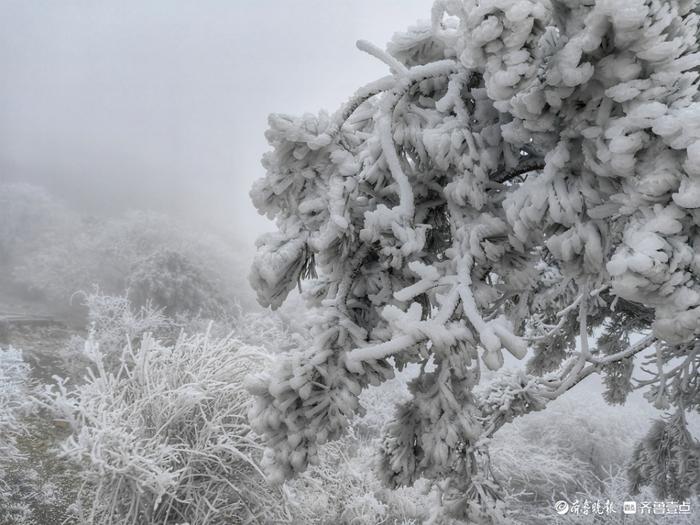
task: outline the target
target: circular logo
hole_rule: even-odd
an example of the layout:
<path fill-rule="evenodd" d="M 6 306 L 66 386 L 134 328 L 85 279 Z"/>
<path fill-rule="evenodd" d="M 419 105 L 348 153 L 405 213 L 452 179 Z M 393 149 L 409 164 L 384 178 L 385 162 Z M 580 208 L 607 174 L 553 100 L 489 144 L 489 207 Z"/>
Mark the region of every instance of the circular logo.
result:
<path fill-rule="evenodd" d="M 569 510 L 569 505 L 567 502 L 563 500 L 558 500 L 554 505 L 554 507 L 557 513 L 561 515 L 567 514 Z"/>

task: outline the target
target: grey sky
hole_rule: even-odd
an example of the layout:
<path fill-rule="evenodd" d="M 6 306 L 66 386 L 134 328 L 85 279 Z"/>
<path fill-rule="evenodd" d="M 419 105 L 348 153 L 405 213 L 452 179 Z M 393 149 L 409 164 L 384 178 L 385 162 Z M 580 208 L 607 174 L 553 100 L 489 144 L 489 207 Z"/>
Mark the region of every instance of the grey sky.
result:
<path fill-rule="evenodd" d="M 384 45 L 394 32 L 429 16 L 431 0 L 301 0 L 219 1 L 149 0 L 80 1 L 0 0 L 0 179 L 39 181 L 92 212 L 117 210 L 125 206 L 154 208 L 240 226 L 239 230 L 246 239 L 272 226 L 254 212 L 247 195 L 252 181 L 263 173 L 258 160 L 267 147 L 263 136 L 269 112 L 298 113 L 326 108 L 332 111 L 361 84 L 386 74 L 386 66 L 353 47 L 359 37 Z"/>

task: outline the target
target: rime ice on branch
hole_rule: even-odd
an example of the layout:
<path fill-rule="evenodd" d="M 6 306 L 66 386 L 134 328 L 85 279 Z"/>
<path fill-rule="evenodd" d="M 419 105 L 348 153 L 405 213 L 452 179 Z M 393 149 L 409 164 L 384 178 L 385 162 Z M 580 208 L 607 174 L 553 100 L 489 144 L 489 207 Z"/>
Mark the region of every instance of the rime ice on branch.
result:
<path fill-rule="evenodd" d="M 278 307 L 297 283 L 314 276 L 304 287 L 309 304 L 317 309 L 314 345 L 306 351 L 280 360 L 266 375 L 251 379 L 248 387 L 258 398 L 250 414 L 256 430 L 267 438 L 266 465 L 273 479 L 284 480 L 316 460 L 318 445 L 339 437 L 359 408 L 358 393 L 368 385 L 379 384 L 408 363 L 423 364 L 411 387 L 414 398 L 400 408 L 382 443 L 381 475 L 391 486 L 409 483 L 422 476 L 442 481 L 443 503 L 454 516 L 497 520 L 501 510 L 494 483 L 478 468 L 487 437 L 516 415 L 539 408 L 592 373 L 604 372 L 610 402 L 623 402 L 631 388 L 632 359 L 653 344 L 663 351 L 651 380 L 657 401 L 681 409 L 698 408 L 698 383 L 679 380 L 682 374 L 697 374 L 700 321 L 700 111 L 697 3 L 693 1 L 627 0 L 572 1 L 568 0 L 437 0 L 431 22 L 395 36 L 385 52 L 363 41 L 357 46 L 389 65 L 390 75 L 359 89 L 334 115 L 270 116 L 267 138 L 273 149 L 262 160 L 267 172 L 250 193 L 256 206 L 278 224 L 279 233 L 261 238 L 251 280 L 263 305 Z M 530 352 L 529 376 L 516 375 L 495 384 L 486 404 L 471 392 L 480 379 L 480 365 L 496 370 L 504 363 L 504 350 L 521 360 Z M 602 326 L 600 344 L 588 345 L 588 334 Z M 629 345 L 632 332 L 647 334 L 639 343 Z M 673 358 L 683 359 L 675 371 L 664 365 Z"/>

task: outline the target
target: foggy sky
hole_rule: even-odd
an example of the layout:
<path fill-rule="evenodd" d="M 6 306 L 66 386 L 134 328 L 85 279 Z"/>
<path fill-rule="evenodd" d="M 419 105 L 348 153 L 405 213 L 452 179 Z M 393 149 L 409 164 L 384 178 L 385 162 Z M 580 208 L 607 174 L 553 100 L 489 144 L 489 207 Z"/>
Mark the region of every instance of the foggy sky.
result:
<path fill-rule="evenodd" d="M 0 179 L 39 182 L 89 213 L 118 212 L 125 208 L 150 208 L 234 227 L 245 240 L 273 227 L 249 203 L 248 192 L 252 182 L 263 174 L 259 161 L 267 146 L 263 135 L 269 112 L 300 113 L 322 109 L 334 110 L 362 84 L 387 74 L 387 67 L 353 47 L 357 38 L 367 39 L 383 47 L 393 33 L 429 16 L 432 0 L 116 0 L 110 1 L 0 0 Z"/>

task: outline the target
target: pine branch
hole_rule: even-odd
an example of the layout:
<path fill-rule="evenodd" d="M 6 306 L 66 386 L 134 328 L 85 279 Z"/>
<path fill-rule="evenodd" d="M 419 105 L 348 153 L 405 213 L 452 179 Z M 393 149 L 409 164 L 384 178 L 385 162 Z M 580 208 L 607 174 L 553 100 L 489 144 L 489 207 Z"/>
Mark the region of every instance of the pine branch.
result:
<path fill-rule="evenodd" d="M 452 60 L 446 59 L 429 64 L 414 66 L 399 78 L 393 75 L 387 76 L 368 84 L 357 90 L 353 96 L 334 114 L 331 125 L 322 136 L 333 137 L 338 133 L 345 123 L 362 104 L 371 98 L 392 89 L 396 91 L 394 95 L 396 100 L 412 86 L 429 78 L 449 75 L 459 71 L 458 65 Z"/>
<path fill-rule="evenodd" d="M 602 358 L 598 358 L 590 354 L 584 360 L 591 363 L 588 367 L 582 368 L 574 373 L 564 374 L 564 376 L 568 375 L 568 377 L 562 377 L 562 383 L 551 394 L 545 395 L 551 399 L 555 399 L 563 394 L 572 388 L 594 372 L 600 372 L 603 366 L 629 358 L 644 350 L 650 346 L 656 341 L 656 337 L 652 333 L 635 344 L 623 351 Z"/>
<path fill-rule="evenodd" d="M 545 166 L 543 159 L 539 158 L 525 160 L 523 164 L 512 169 L 503 171 L 492 176 L 491 180 L 500 183 L 504 183 L 530 172 L 543 170 Z"/>
<path fill-rule="evenodd" d="M 576 386 L 593 373 L 600 372 L 603 366 L 620 360 L 629 358 L 648 348 L 658 339 L 651 334 L 625 350 L 600 359 L 590 356 L 585 360 L 590 365 L 578 367 L 579 361 L 577 360 L 564 368 L 558 378 L 554 379 L 537 378 L 542 390 L 538 394 L 548 403 L 559 397 Z M 484 425 L 486 437 L 490 437 L 506 423 L 511 420 L 498 414 L 496 418 L 486 422 Z M 514 414 L 515 417 L 523 415 L 528 412 Z M 537 408 L 533 406 L 531 410 Z"/>

